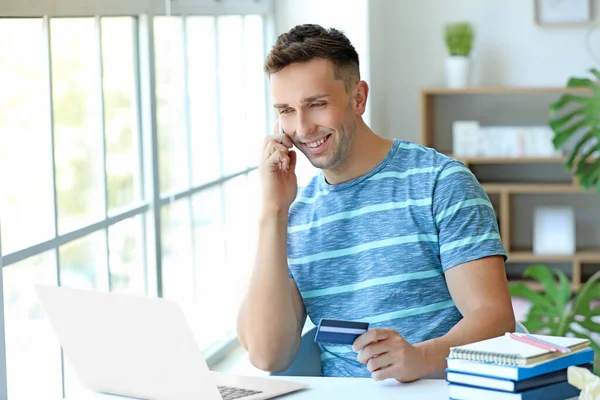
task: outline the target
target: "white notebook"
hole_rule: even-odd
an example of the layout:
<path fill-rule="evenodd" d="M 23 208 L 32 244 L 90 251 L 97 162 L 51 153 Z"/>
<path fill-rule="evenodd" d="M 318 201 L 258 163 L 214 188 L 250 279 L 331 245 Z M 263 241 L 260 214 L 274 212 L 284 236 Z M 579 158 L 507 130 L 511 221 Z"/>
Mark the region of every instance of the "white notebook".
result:
<path fill-rule="evenodd" d="M 512 339 L 504 335 L 502 336 L 481 341 L 470 344 L 450 348 L 449 358 L 505 364 L 522 366 L 534 364 L 568 355 L 569 353 L 554 352 Z M 589 347 L 589 340 L 572 337 L 562 337 L 532 334 L 531 336 L 536 337 L 561 346 L 570 348 L 572 353 Z"/>

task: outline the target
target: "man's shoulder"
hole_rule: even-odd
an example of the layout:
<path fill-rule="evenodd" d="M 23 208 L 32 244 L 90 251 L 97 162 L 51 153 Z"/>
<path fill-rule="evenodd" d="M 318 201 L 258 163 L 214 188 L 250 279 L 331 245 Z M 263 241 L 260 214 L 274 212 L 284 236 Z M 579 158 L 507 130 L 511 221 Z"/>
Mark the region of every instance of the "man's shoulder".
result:
<path fill-rule="evenodd" d="M 421 185 L 429 183 L 434 184 L 442 172 L 453 166 L 464 166 L 462 163 L 433 148 L 407 141 L 396 139 L 396 144 L 397 148 L 393 156 L 384 171 L 388 173 L 399 173 L 399 176 L 408 178 L 409 185 L 417 182 Z"/>

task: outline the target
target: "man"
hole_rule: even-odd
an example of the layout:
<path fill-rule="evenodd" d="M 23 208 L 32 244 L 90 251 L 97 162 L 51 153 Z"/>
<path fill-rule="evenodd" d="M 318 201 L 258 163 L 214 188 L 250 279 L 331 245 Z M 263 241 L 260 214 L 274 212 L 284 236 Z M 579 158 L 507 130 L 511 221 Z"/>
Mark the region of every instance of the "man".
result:
<path fill-rule="evenodd" d="M 515 323 L 504 267 L 505 255 L 491 203 L 475 178 L 464 165 L 429 148 L 396 139 L 391 141 L 374 133 L 362 120 L 368 96 L 368 84 L 360 80 L 358 55 L 348 39 L 339 31 L 314 25 L 300 25 L 279 37 L 265 64 L 279 121 L 272 136 L 266 138 L 259 168 L 262 197 L 257 255 L 249 288 L 238 315 L 238 335 L 255 367 L 274 372 L 285 370 L 294 359 L 307 313 L 315 325 L 323 318 L 367 321 L 371 327 L 350 346 L 320 346 L 322 370 L 324 376 L 372 377 L 377 380 L 393 378 L 404 382 L 443 373 L 450 347 L 486 339 L 514 330 Z M 315 167 L 322 169 L 297 197 L 295 145 Z"/>

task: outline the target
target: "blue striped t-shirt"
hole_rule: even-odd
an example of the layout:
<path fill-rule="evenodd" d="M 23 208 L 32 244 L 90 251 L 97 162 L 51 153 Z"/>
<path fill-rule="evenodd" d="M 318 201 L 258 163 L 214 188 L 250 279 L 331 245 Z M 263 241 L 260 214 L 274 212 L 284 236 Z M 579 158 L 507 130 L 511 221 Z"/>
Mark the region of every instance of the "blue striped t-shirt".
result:
<path fill-rule="evenodd" d="M 329 185 L 320 171 L 301 191 L 290 208 L 288 227 L 288 261 L 290 277 L 294 279 L 300 291 L 309 318 L 316 325 L 324 318 L 370 322 L 370 328 L 393 328 L 412 344 L 445 335 L 462 317 L 451 298 L 443 273 L 452 267 L 487 256 L 500 255 L 506 258 L 492 204 L 473 174 L 461 163 L 426 147 L 395 139 L 389 152 L 379 165 L 366 175 L 337 185 Z M 328 376 L 371 377 L 370 371 L 356 360 L 357 354 L 348 346 L 320 345 L 322 374 Z"/>

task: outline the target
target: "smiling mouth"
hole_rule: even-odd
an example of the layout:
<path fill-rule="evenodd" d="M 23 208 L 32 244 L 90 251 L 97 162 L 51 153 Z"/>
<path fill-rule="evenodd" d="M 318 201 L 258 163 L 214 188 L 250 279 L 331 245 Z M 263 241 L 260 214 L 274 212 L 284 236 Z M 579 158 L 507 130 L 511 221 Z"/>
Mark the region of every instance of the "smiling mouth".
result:
<path fill-rule="evenodd" d="M 306 143 L 305 144 L 308 148 L 312 149 L 316 149 L 320 147 L 328 140 L 331 135 L 331 134 L 328 135 L 318 140 L 312 142 Z"/>

